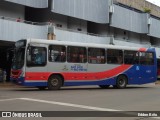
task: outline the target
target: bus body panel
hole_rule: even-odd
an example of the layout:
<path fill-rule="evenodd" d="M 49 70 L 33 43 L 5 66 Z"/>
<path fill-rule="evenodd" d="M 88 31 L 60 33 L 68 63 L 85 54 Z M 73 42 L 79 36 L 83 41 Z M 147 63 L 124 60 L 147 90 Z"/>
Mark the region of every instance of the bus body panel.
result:
<path fill-rule="evenodd" d="M 137 69 L 137 66 L 126 65 L 122 65 L 113 69 L 105 71 L 99 72 L 86 72 L 82 73 L 72 72 L 65 72 L 61 73 L 55 72 L 56 73 L 48 72 L 30 72 L 26 73 L 25 83 L 26 85 L 30 83 L 30 84 L 37 83 L 37 86 L 46 86 L 49 78 L 52 74 L 61 74 L 64 78 L 64 86 L 77 85 L 115 85 L 116 83 L 116 79 L 118 75 L 122 75 L 122 74 L 127 76 L 128 78 L 128 84 L 141 84 L 150 83 L 156 80 L 155 76 L 153 71 L 148 73 L 143 74 L 143 72 L 140 74 L 132 74 L 132 71 L 135 71 L 136 68 L 139 73 L 139 69 Z M 145 75 L 150 78 L 147 80 L 143 80 L 146 79 L 141 76 L 144 76 L 146 76 Z"/>
<path fill-rule="evenodd" d="M 99 85 L 108 84 L 113 85 L 117 82 L 115 82 L 116 78 L 119 74 L 122 74 L 132 66 L 129 65 L 122 65 L 113 69 L 105 71 L 97 72 L 80 72 L 82 73 L 76 72 L 60 72 L 62 73 L 54 72 L 55 73 L 47 72 L 28 72 L 26 73 L 26 77 L 25 79 L 26 83 L 32 82 L 30 83 L 39 82 L 46 84 L 49 77 L 53 74 L 61 74 L 64 78 L 64 85 L 90 85 L 88 84 L 95 85 Z"/>

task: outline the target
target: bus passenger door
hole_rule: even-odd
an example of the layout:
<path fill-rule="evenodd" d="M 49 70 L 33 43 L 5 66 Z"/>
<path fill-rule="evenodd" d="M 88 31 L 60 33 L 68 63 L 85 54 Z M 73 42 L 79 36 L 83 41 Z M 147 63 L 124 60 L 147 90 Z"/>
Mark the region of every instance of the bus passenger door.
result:
<path fill-rule="evenodd" d="M 131 84 L 141 84 L 142 82 L 142 78 L 140 70 L 141 70 L 141 66 L 138 64 L 134 64 L 132 68 L 127 72 L 128 74 L 128 79 L 129 79 L 128 83 Z"/>
<path fill-rule="evenodd" d="M 153 82 L 156 76 L 155 75 L 156 70 L 155 72 L 154 59 L 154 54 L 150 52 L 140 52 L 140 65 L 141 67 L 140 71 L 140 75 L 142 78 L 142 84 Z"/>
<path fill-rule="evenodd" d="M 140 73 L 141 67 L 139 63 L 139 52 L 136 51 L 126 50 L 124 52 L 124 64 L 127 65 L 131 65 L 132 67 L 127 71 L 128 79 L 129 79 L 128 83 L 131 84 L 141 84 L 142 78 Z"/>
<path fill-rule="evenodd" d="M 140 71 L 141 74 L 140 75 L 142 79 L 142 84 L 153 82 L 154 82 L 155 77 L 154 72 L 155 74 L 155 70 L 153 65 L 141 65 L 141 73 Z"/>

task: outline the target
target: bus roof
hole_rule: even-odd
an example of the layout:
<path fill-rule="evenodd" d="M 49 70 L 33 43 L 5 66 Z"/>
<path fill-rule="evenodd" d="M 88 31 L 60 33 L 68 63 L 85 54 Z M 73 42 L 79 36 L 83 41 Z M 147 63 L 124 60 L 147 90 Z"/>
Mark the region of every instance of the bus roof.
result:
<path fill-rule="evenodd" d="M 75 46 L 80 46 L 87 47 L 102 48 L 117 49 L 128 50 L 143 51 L 155 51 L 155 50 L 154 48 L 150 48 L 136 47 L 127 46 L 113 45 L 105 44 L 89 43 L 74 42 L 66 41 L 52 40 L 42 39 L 27 39 L 28 43 L 43 44 L 49 45 L 54 44 L 59 45 L 63 45 L 68 46 L 66 45 Z"/>

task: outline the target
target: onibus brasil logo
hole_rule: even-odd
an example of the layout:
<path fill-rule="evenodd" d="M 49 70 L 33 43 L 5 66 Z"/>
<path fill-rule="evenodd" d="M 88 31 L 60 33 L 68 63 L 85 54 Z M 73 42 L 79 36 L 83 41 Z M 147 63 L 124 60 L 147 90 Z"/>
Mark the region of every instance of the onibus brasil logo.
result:
<path fill-rule="evenodd" d="M 2 112 L 2 116 L 0 116 L 6 118 L 17 117 L 21 118 L 26 117 L 42 117 L 42 114 L 38 112 Z"/>

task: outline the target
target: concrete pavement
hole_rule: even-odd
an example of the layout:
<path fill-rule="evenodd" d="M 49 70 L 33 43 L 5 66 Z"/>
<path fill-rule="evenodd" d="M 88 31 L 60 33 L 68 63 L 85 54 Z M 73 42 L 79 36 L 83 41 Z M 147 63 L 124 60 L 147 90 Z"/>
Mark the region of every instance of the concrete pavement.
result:
<path fill-rule="evenodd" d="M 52 111 L 50 112 L 59 111 L 104 111 L 102 110 L 109 111 L 118 111 L 116 110 L 125 111 L 160 111 L 160 101 L 159 103 L 160 97 L 160 86 L 158 85 L 152 84 L 148 84 L 146 85 L 128 86 L 127 88 L 123 89 L 114 89 L 111 87 L 107 89 L 101 89 L 97 86 L 86 86 L 66 87 L 62 87 L 62 89 L 57 91 L 50 91 L 48 90 L 40 91 L 36 88 L 32 88 L 8 87 L 0 87 L 0 111 Z M 125 118 L 127 117 L 121 118 L 117 117 L 113 118 L 108 118 L 99 117 L 101 118 L 93 117 L 63 117 L 63 115 L 60 116 L 62 117 L 54 118 L 45 118 L 45 120 L 53 119 L 66 120 L 98 120 L 96 119 L 105 120 L 141 120 L 139 119 L 148 120 L 158 120 L 158 118 L 153 118 L 141 117 L 135 118 L 131 117 Z"/>

